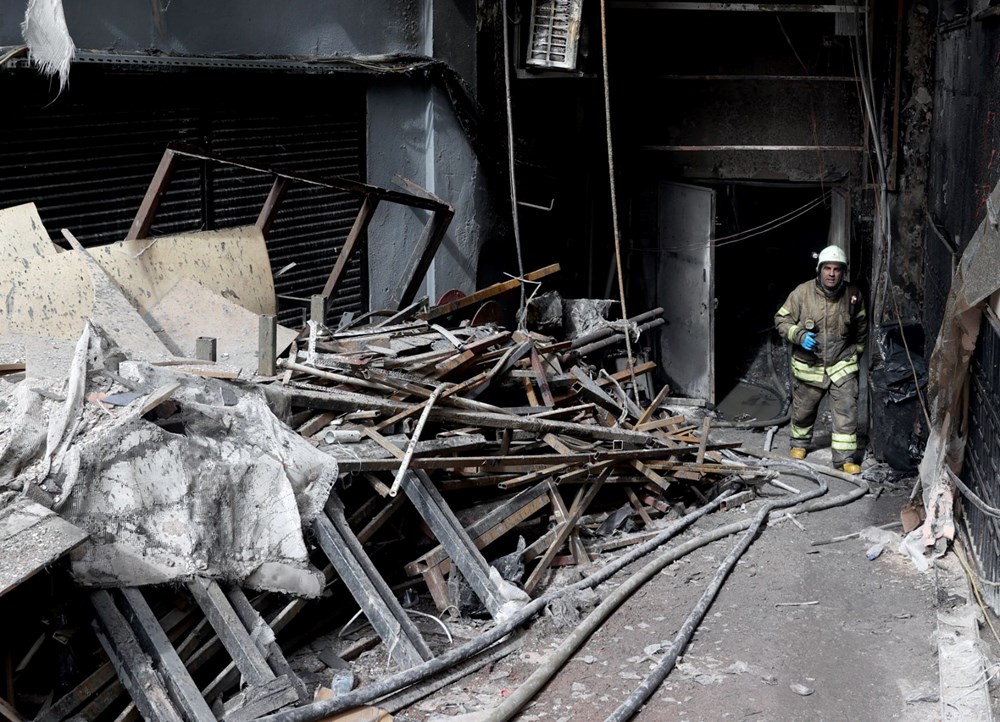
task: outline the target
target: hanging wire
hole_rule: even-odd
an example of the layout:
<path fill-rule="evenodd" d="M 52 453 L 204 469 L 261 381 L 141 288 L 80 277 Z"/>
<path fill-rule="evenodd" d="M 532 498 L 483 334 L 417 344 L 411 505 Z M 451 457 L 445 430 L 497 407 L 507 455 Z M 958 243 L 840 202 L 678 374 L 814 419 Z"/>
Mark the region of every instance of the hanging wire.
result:
<path fill-rule="evenodd" d="M 518 276 L 522 279 L 525 275 L 519 226 L 519 215 L 517 199 L 512 107 L 510 43 L 509 39 L 508 0 L 504 0 L 502 8 L 504 74 L 506 98 L 506 111 L 508 142 L 509 177 L 513 233 L 515 241 L 518 267 Z M 520 307 L 517 315 L 519 330 L 524 330 L 526 322 L 526 290 L 523 282 L 520 286 Z"/>
<path fill-rule="evenodd" d="M 768 232 L 796 219 L 825 202 L 831 194 L 830 190 L 825 192 L 818 197 L 795 209 L 755 227 L 729 235 L 696 243 L 665 248 L 632 248 L 631 252 L 657 253 L 699 249 L 709 246 L 719 247 L 741 242 Z"/>
<path fill-rule="evenodd" d="M 611 126 L 610 89 L 608 67 L 608 53 L 606 11 L 606 0 L 600 0 L 602 63 L 609 174 L 613 232 L 615 248 L 615 257 L 622 318 L 628 319 L 622 268 L 621 239 L 618 216 Z M 625 341 L 628 367 L 635 403 L 640 405 L 629 329 L 625 328 Z"/>
<path fill-rule="evenodd" d="M 878 120 L 873 111 L 873 79 L 871 71 L 871 41 L 868 23 L 868 16 L 866 12 L 864 27 L 866 51 L 868 56 L 866 65 L 860 51 L 860 44 L 852 39 L 852 46 L 855 52 L 852 58 L 856 76 L 860 79 L 859 99 L 865 112 L 876 153 L 879 193 L 875 198 L 876 214 L 878 229 L 885 241 L 880 247 L 874 274 L 876 292 L 872 300 L 873 311 L 877 310 L 878 290 L 882 290 L 883 298 L 887 290 L 892 305 L 896 322 L 899 328 L 902 342 L 916 387 L 916 391 L 927 427 L 932 425 L 925 397 L 920 388 L 919 377 L 905 335 L 895 287 L 890 278 L 891 248 L 892 244 L 891 227 L 888 211 L 886 168 L 879 131 Z"/>

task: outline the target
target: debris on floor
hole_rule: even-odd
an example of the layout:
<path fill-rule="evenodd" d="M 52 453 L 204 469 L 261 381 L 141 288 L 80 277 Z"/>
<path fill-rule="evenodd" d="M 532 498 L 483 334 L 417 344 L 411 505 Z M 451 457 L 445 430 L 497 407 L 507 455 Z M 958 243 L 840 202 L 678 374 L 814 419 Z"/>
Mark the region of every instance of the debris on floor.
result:
<path fill-rule="evenodd" d="M 722 453 L 740 444 L 711 441 L 708 422 L 686 416 L 696 405 L 671 405 L 666 386 L 653 395 L 655 363 L 621 359 L 626 335 L 639 350 L 662 321 L 659 308 L 614 321 L 612 301 L 536 296 L 518 329 L 505 328 L 492 300 L 521 286 L 518 278 L 434 304 L 400 297 L 398 308 L 329 320 L 322 311 L 299 329 L 278 327 L 262 232 L 256 227 L 157 238 L 136 256 L 119 244 L 86 249 L 66 230 L 67 250 L 48 242 L 33 205 L 4 210 L 6 262 L 0 272 L 13 289 L 0 330 L 0 471 L 0 534 L 6 559 L 0 590 L 20 611 L 62 595 L 64 604 L 40 609 L 5 644 L 9 672 L 3 695 L 13 714 L 38 720 L 163 718 L 246 720 L 345 694 L 392 671 L 414 668 L 512 618 L 575 567 L 582 570 L 603 555 L 649 542 L 667 522 L 744 484 L 746 500 L 772 472 Z M 383 719 L 517 649 L 516 637 L 472 656 L 444 677 L 408 687 L 343 719 Z M 600 600 L 590 589 L 545 608 L 552 626 L 570 629 Z M 552 265 L 525 275 L 525 281 L 547 277 L 560 269 Z M 53 657 L 63 660 L 57 680 L 47 674 Z M 244 252 L 259 255 L 250 273 Z"/>

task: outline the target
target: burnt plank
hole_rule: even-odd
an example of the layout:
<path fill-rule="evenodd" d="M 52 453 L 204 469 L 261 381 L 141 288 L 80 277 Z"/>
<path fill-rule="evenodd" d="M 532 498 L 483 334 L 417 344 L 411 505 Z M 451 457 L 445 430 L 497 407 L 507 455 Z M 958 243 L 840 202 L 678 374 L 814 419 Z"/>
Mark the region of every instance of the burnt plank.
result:
<path fill-rule="evenodd" d="M 452 561 L 494 618 L 498 617 L 508 600 L 490 577 L 489 566 L 426 473 L 421 470 L 410 470 L 404 475 L 402 487 L 407 496 L 447 552 Z"/>
<path fill-rule="evenodd" d="M 332 494 L 326 506 L 326 514 L 318 517 L 314 522 L 314 529 L 322 549 L 378 634 L 392 653 L 393 658 L 404 668 L 415 666 L 434 656 L 421 635 L 370 560 L 346 522 L 342 504 L 336 494 Z"/>
<path fill-rule="evenodd" d="M 139 589 L 135 588 L 121 589 L 124 616 L 131 625 L 143 650 L 154 662 L 173 698 L 185 717 L 192 722 L 214 722 L 215 717 L 162 628 Z"/>
<path fill-rule="evenodd" d="M 252 637 L 257 640 L 268 665 L 278 677 L 286 676 L 294 688 L 298 699 L 304 703 L 309 702 L 311 698 L 303 682 L 292 669 L 275 639 L 274 632 L 253 606 L 242 589 L 236 585 L 228 585 L 224 590 L 238 617 Z"/>
<path fill-rule="evenodd" d="M 183 722 L 183 717 L 174 704 L 148 656 L 144 652 L 132 629 L 114 602 L 110 592 L 101 590 L 91 594 L 91 601 L 97 613 L 95 624 L 95 633 L 116 670 L 119 678 L 145 719 L 167 722 Z"/>
<path fill-rule="evenodd" d="M 264 657 L 251 638 L 220 587 L 215 581 L 202 578 L 197 578 L 187 585 L 189 589 L 211 625 L 243 676 L 251 686 L 262 685 L 276 676 L 268 666 Z"/>

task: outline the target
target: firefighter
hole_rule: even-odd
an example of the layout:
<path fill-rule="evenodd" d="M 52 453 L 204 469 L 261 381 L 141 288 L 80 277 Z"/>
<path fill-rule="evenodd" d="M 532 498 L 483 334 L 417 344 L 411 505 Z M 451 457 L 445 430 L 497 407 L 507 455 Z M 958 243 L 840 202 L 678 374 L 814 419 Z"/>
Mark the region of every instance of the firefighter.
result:
<path fill-rule="evenodd" d="M 867 334 L 866 310 L 860 291 L 846 281 L 847 257 L 841 248 L 830 245 L 819 253 L 815 278 L 796 287 L 775 315 L 775 325 L 780 335 L 793 345 L 791 364 L 793 379 L 790 457 L 804 460 L 811 441 L 819 404 L 824 395 L 829 393 L 832 407 L 832 465 L 849 473 L 859 473 L 857 441 L 857 421 L 859 361 L 864 351 Z"/>

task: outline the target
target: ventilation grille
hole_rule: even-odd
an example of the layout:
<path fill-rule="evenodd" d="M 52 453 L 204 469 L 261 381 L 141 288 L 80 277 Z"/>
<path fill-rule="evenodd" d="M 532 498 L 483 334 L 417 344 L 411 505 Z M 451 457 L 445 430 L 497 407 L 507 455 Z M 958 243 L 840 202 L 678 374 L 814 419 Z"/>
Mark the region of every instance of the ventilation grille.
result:
<path fill-rule="evenodd" d="M 530 28 L 530 38 L 526 65 L 539 68 L 572 70 L 576 68 L 578 43 L 580 31 L 582 0 L 533 0 Z"/>

